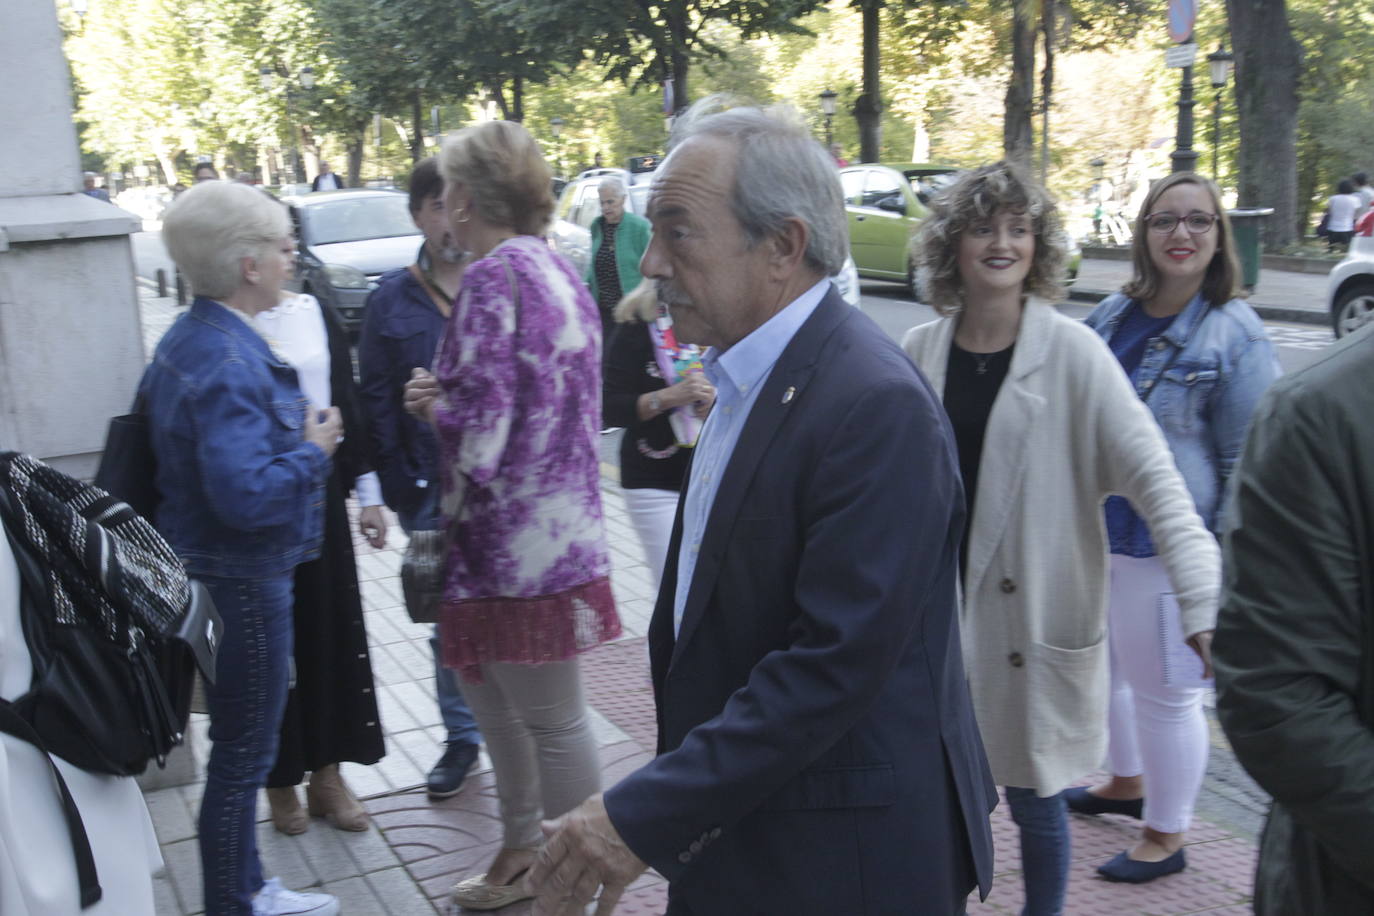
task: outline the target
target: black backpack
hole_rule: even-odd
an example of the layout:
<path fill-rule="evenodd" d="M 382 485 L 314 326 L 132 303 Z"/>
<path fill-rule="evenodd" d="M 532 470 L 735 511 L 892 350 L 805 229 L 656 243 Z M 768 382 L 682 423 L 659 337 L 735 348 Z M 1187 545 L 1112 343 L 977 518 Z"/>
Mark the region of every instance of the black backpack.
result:
<path fill-rule="evenodd" d="M 20 569 L 22 630 L 34 665 L 31 690 L 12 701 L 0 700 L 0 731 L 15 735 L 85 770 L 123 776 L 141 774 L 151 760 L 164 766 L 167 753 L 183 740 L 196 668 L 213 684 L 215 655 L 224 627 L 204 586 L 188 579 L 174 552 L 146 520 L 116 498 L 17 452 L 0 452 L 0 518 Z M 58 772 L 57 777 L 77 858 L 84 908 L 99 899 L 100 891 L 81 820 Z"/>

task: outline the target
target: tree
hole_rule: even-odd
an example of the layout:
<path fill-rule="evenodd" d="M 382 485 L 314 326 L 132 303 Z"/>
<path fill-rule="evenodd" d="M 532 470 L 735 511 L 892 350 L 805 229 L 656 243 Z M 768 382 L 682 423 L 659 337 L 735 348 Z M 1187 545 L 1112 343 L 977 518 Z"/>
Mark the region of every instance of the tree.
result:
<path fill-rule="evenodd" d="M 637 0 L 607 0 L 594 4 L 576 4 L 558 0 L 487 0 L 499 18 L 525 33 L 561 36 L 561 41 L 589 51 L 594 64 L 605 68 L 605 78 L 617 80 L 636 89 L 671 81 L 671 109 L 675 114 L 690 105 L 689 79 L 691 63 L 722 54 L 722 47 L 710 38 L 709 26 L 716 22 L 728 22 L 746 39 L 768 34 L 804 32 L 796 22 L 799 16 L 823 6 L 824 0 L 665 0 L 656 4 Z"/>
<path fill-rule="evenodd" d="M 1289 26 L 1285 0 L 1226 0 L 1235 60 L 1236 94 L 1240 128 L 1238 202 L 1241 207 L 1271 206 L 1275 212 L 1268 224 L 1266 243 L 1277 249 L 1293 243 L 1297 232 L 1297 145 L 1298 85 L 1302 54 Z"/>

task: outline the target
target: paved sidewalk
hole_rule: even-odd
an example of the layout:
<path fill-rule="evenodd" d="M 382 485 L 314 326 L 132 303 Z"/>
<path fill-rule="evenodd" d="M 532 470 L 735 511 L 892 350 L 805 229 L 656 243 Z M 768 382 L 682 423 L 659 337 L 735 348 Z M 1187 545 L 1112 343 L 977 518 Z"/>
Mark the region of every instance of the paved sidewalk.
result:
<path fill-rule="evenodd" d="M 1262 269 L 1254 292 L 1246 298 L 1263 319 L 1330 326 L 1330 315 L 1326 299 L 1327 275 Z M 1070 298 L 1079 301 L 1095 302 L 1118 290 L 1131 278 L 1131 261 L 1084 258 L 1080 266 L 1079 276 L 1070 291 Z"/>

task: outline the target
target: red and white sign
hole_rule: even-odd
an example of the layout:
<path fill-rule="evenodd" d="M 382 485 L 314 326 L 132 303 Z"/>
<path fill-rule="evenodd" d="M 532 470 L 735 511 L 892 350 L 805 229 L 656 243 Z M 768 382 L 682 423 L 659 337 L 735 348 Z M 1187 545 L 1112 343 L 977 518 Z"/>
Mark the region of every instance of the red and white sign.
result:
<path fill-rule="evenodd" d="M 1171 40 L 1179 44 L 1187 42 L 1192 36 L 1197 14 L 1197 0 L 1169 0 L 1168 9 L 1168 29 Z"/>

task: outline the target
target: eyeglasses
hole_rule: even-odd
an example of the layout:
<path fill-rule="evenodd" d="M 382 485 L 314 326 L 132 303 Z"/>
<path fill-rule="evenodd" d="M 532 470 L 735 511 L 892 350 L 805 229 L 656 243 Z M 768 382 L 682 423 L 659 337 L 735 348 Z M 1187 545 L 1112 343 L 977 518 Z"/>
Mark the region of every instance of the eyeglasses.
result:
<path fill-rule="evenodd" d="M 1181 221 L 1190 235 L 1199 235 L 1207 233 L 1219 219 L 1218 215 L 1195 211 L 1183 217 L 1171 212 L 1160 212 L 1148 215 L 1144 220 L 1149 231 L 1161 235 L 1168 235 L 1174 232 Z"/>

